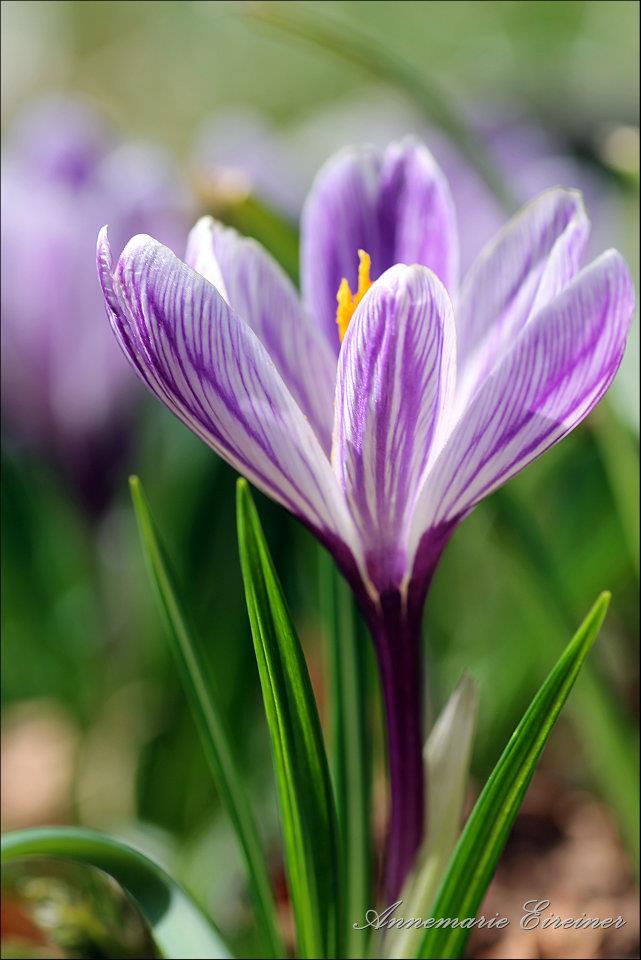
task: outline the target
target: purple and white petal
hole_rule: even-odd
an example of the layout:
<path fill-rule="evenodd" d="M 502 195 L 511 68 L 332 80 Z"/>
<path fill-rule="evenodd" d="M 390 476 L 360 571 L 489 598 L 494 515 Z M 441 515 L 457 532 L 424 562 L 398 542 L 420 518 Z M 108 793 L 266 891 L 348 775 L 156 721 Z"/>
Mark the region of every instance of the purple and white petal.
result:
<path fill-rule="evenodd" d="M 297 406 L 263 345 L 247 323 L 241 321 L 209 282 L 182 262 L 167 248 L 145 235 L 132 238 L 113 270 L 105 228 L 98 241 L 98 270 L 111 322 L 122 349 L 149 388 L 204 441 L 257 486 L 307 523 L 321 538 L 334 537 L 351 542 L 352 527 L 332 468 L 309 424 Z"/>
<path fill-rule="evenodd" d="M 427 148 L 410 139 L 390 145 L 383 151 L 372 148 L 348 149 L 331 158 L 317 176 L 303 210 L 301 226 L 301 278 L 304 301 L 325 332 L 336 353 L 340 350 L 336 324 L 336 294 L 342 278 L 347 278 L 353 291 L 357 287 L 358 249 L 364 249 L 371 256 L 373 280 L 396 263 L 425 265 L 432 269 L 450 291 L 455 288 L 458 266 L 458 244 L 454 206 L 446 180 Z"/>
<path fill-rule="evenodd" d="M 464 279 L 457 308 L 458 375 L 457 410 L 461 413 L 479 385 L 501 359 L 531 317 L 562 290 L 578 271 L 589 232 L 589 223 L 579 193 L 558 188 L 545 192 L 519 212 L 481 253 Z"/>
<path fill-rule="evenodd" d="M 472 404 L 458 422 L 427 476 L 412 522 L 412 546 L 415 550 L 425 531 L 436 530 L 461 518 L 477 503 L 576 427 L 597 403 L 611 383 L 621 360 L 634 307 L 634 293 L 627 265 L 616 251 L 608 251 L 583 270 L 556 299 L 541 310 L 530 322 L 507 355 L 479 389 Z"/>
<path fill-rule="evenodd" d="M 406 267 L 399 265 L 388 270 L 369 290 L 353 316 L 341 349 L 337 382 L 335 436 L 332 460 L 362 541 L 368 573 L 379 591 L 400 584 L 406 573 L 406 545 L 409 522 L 424 473 L 441 444 L 445 415 L 455 388 L 455 331 L 451 302 L 443 285 L 431 271 L 421 266 Z"/>
<path fill-rule="evenodd" d="M 254 240 L 246 238 L 208 217 L 204 217 L 196 224 L 189 237 L 186 262 L 212 283 L 239 317 L 249 323 L 266 348 L 295 400 L 312 425 L 327 455 L 331 446 L 336 360 L 327 340 L 305 312 L 293 284 L 273 258 Z"/>

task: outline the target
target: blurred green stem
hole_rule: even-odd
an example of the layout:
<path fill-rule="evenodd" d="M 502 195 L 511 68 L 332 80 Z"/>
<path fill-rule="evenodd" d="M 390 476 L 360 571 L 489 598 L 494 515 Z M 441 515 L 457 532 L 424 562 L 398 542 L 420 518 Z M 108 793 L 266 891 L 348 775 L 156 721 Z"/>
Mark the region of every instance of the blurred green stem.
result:
<path fill-rule="evenodd" d="M 568 709 L 585 743 L 585 755 L 598 789 L 615 812 L 623 837 L 637 865 L 639 852 L 638 785 L 638 745 L 626 716 L 594 666 L 587 662 Z M 540 594 L 542 608 L 549 612 L 550 627 L 542 633 L 541 654 L 547 660 L 549 656 L 558 654 L 557 637 L 562 637 L 572 620 L 572 608 L 531 511 L 522 505 L 509 489 L 502 488 L 493 497 L 501 532 L 526 565 Z"/>
<path fill-rule="evenodd" d="M 433 77 L 427 78 L 413 69 L 407 62 L 351 23 L 343 23 L 327 15 L 319 16 L 298 3 L 279 4 L 261 2 L 247 4 L 248 16 L 253 20 L 314 44 L 365 70 L 378 80 L 384 79 L 404 92 L 413 100 L 427 119 L 440 127 L 459 148 L 483 179 L 490 190 L 510 213 L 516 206 L 514 199 L 496 169 L 483 143 L 470 128 L 443 90 L 438 86 Z"/>
<path fill-rule="evenodd" d="M 331 721 L 331 764 L 339 824 L 343 874 L 343 917 L 345 958 L 363 957 L 364 933 L 353 928 L 354 922 L 361 919 L 370 906 L 371 849 L 370 818 L 370 747 L 367 729 L 367 685 L 366 634 L 351 591 L 325 550 L 319 546 L 320 606 L 328 641 Z"/>
<path fill-rule="evenodd" d="M 629 429 L 619 418 L 606 399 L 592 415 L 590 424 L 608 480 L 614 503 L 616 507 L 621 527 L 637 577 L 639 577 L 640 562 L 639 553 L 639 461 L 638 446 Z"/>

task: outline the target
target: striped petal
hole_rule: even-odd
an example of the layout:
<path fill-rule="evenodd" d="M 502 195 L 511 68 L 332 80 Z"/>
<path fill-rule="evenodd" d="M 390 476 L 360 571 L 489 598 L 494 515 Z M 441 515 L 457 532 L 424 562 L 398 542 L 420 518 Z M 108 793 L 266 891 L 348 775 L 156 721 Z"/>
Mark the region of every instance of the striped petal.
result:
<path fill-rule="evenodd" d="M 237 315 L 249 323 L 266 348 L 294 398 L 312 425 L 325 451 L 329 456 L 333 418 L 333 402 L 336 373 L 336 359 L 325 338 L 304 310 L 294 286 L 274 259 L 254 240 L 246 238 L 208 217 L 204 217 L 196 224 L 189 237 L 186 262 L 213 283 Z"/>
<path fill-rule="evenodd" d="M 225 460 L 304 521 L 325 541 L 329 538 L 349 539 L 351 525 L 337 481 L 314 433 L 292 397 L 265 348 L 248 324 L 240 320 L 211 284 L 177 258 L 170 250 L 145 235 L 131 239 L 114 269 L 105 228 L 98 241 L 98 270 L 110 318 L 120 345 L 142 379 L 173 412 Z"/>
<path fill-rule="evenodd" d="M 458 377 L 457 410 L 462 411 L 479 385 L 501 359 L 530 318 L 561 291 L 578 271 L 589 232 L 589 225 L 580 195 L 574 191 L 554 189 L 544 193 L 521 210 L 483 251 L 472 266 L 463 283 L 457 308 Z"/>
<path fill-rule="evenodd" d="M 581 272 L 561 294 L 534 317 L 506 356 L 477 392 L 474 401 L 461 417 L 427 476 L 412 522 L 412 549 L 416 549 L 425 532 L 442 529 L 467 513 L 476 503 L 565 436 L 584 419 L 606 391 L 620 363 L 634 307 L 634 292 L 626 264 L 616 251 L 608 251 Z"/>
<path fill-rule="evenodd" d="M 389 145 L 384 151 L 364 148 L 348 150 L 338 154 L 323 167 L 312 187 L 303 211 L 301 229 L 301 278 L 305 303 L 324 330 L 336 353 L 340 350 L 336 326 L 336 293 L 343 277 L 356 289 L 359 248 L 366 250 L 372 259 L 372 277 L 377 277 L 396 263 L 421 264 L 430 267 L 450 291 L 455 287 L 458 265 L 458 246 L 454 206 L 445 178 L 427 149 L 410 139 Z"/>
<path fill-rule="evenodd" d="M 335 437 L 332 460 L 363 544 L 368 575 L 380 591 L 400 584 L 406 573 L 406 546 L 409 521 L 424 472 L 441 445 L 447 407 L 453 395 L 455 372 L 455 338 L 452 308 L 446 289 L 432 272 L 421 266 L 390 268 L 370 289 L 355 312 L 341 349 L 337 382 Z"/>

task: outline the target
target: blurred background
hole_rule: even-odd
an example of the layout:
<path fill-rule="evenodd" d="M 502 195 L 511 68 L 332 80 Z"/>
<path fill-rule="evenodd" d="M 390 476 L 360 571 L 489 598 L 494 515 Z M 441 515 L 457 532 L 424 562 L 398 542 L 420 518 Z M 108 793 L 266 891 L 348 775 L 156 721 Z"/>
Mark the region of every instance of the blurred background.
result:
<path fill-rule="evenodd" d="M 234 474 L 141 388 L 112 343 L 94 274 L 95 236 L 106 221 L 120 248 L 133 233 L 149 232 L 182 254 L 188 228 L 201 212 L 210 212 L 263 241 L 297 279 L 297 216 L 315 170 L 333 151 L 350 142 L 382 143 L 411 132 L 427 141 L 450 179 L 459 215 L 464 266 L 517 204 L 556 184 L 582 189 L 593 224 L 592 254 L 615 245 L 629 261 L 638 290 L 639 194 L 639 5 L 635 2 L 344 2 L 257 4 L 214 2 L 6 2 L 2 3 L 2 302 L 3 380 L 2 503 L 2 829 L 75 822 L 130 839 L 160 861 L 204 903 L 243 956 L 253 956 L 251 919 L 234 841 L 219 807 L 146 579 L 126 483 L 128 473 L 140 475 L 209 653 L 273 860 L 274 883 L 283 888 L 271 761 L 236 552 Z M 638 773 L 638 322 L 636 318 L 624 364 L 606 400 L 579 430 L 471 514 L 452 539 L 437 573 L 427 608 L 425 638 L 432 717 L 441 709 L 464 670 L 478 682 L 481 698 L 471 798 L 487 776 L 523 710 L 600 590 L 612 590 L 612 604 L 598 643 L 543 758 L 485 907 L 517 918 L 523 900 L 544 894 L 564 917 L 625 915 L 624 929 L 523 934 L 514 923 L 499 937 L 471 941 L 473 957 L 636 957 L 637 952 Z M 318 549 L 296 522 L 257 494 L 267 537 L 305 647 L 322 711 L 325 648 L 317 597 Z M 374 822 L 379 830 L 385 814 L 380 722 L 373 704 L 372 729 L 378 748 Z M 508 199 L 498 197 L 482 175 L 487 168 Z"/>

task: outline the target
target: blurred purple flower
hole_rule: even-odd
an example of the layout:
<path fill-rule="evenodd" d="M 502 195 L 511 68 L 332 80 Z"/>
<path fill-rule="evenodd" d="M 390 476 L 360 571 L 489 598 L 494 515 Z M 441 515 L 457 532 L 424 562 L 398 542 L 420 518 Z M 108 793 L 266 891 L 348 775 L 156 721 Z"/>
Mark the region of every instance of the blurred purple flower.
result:
<path fill-rule="evenodd" d="M 238 189 L 255 194 L 286 217 L 297 220 L 317 169 L 346 142 L 362 142 L 381 149 L 388 143 L 411 133 L 425 142 L 446 174 L 452 191 L 459 225 L 461 270 L 465 273 L 481 248 L 504 223 L 505 211 L 479 174 L 454 143 L 436 129 L 427 127 L 422 117 L 403 101 L 378 89 L 361 97 L 348 98 L 321 108 L 303 121 L 278 128 L 259 112 L 246 107 L 229 108 L 211 117 L 199 130 L 193 154 L 194 165 L 206 187 L 205 193 Z M 549 187 L 572 186 L 582 192 L 592 216 L 593 234 L 591 249 L 595 251 L 612 242 L 611 213 L 605 178 L 574 157 L 564 140 L 530 119 L 525 120 L 516 108 L 468 109 L 470 126 L 483 142 L 494 165 L 519 203 L 525 203 Z"/>
<path fill-rule="evenodd" d="M 2 290 L 2 390 L 3 410 L 11 441 L 47 453 L 78 483 L 78 489 L 90 506 L 99 506 L 106 492 L 105 484 L 121 454 L 139 389 L 111 336 L 97 320 L 104 309 L 91 258 L 91 247 L 96 231 L 106 218 L 114 225 L 114 242 L 121 247 L 133 231 L 148 230 L 172 245 L 184 242 L 190 211 L 185 190 L 163 151 L 142 143 L 117 144 L 111 132 L 89 106 L 78 101 L 55 98 L 38 104 L 15 125 L 5 146 L 2 167 L 2 256 L 4 271 Z"/>
<path fill-rule="evenodd" d="M 259 245 L 206 218 L 192 230 L 185 263 L 149 236 L 132 238 L 114 267 L 105 229 L 98 239 L 98 268 L 111 322 L 121 346 L 143 381 L 193 431 L 262 490 L 293 512 L 329 548 L 357 595 L 375 642 L 386 706 L 392 801 L 387 856 L 387 895 L 394 899 L 412 862 L 422 834 L 423 798 L 420 626 L 426 592 L 441 553 L 456 526 L 477 503 L 578 425 L 607 390 L 621 359 L 635 300 L 628 270 L 619 254 L 610 250 L 580 271 L 589 225 L 578 193 L 560 189 L 545 192 L 513 218 L 482 252 L 458 288 L 458 240 L 453 203 L 446 180 L 426 148 L 408 139 L 382 150 L 346 149 L 323 167 L 306 202 L 302 219 L 302 302 L 280 268 Z"/>

